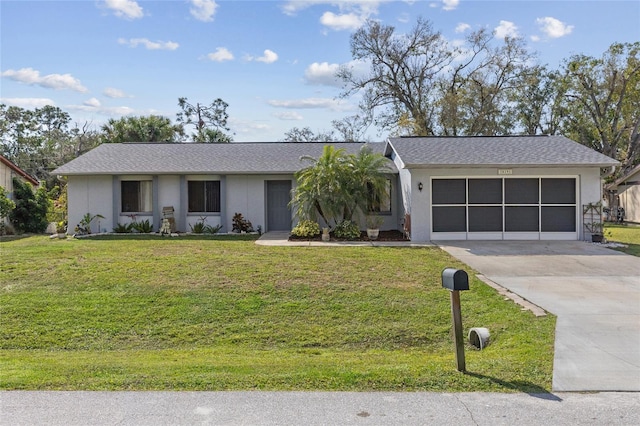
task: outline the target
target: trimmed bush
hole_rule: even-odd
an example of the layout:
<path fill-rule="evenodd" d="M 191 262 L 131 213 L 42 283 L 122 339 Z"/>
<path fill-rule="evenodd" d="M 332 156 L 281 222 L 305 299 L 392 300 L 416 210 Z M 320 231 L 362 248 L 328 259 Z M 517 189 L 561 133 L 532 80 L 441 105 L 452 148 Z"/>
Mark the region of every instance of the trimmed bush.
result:
<path fill-rule="evenodd" d="M 310 220 L 303 220 L 296 225 L 291 232 L 295 237 L 311 238 L 316 236 L 320 234 L 320 227 L 318 223 L 314 221 Z"/>
<path fill-rule="evenodd" d="M 337 224 L 334 230 L 334 237 L 341 239 L 352 240 L 359 239 L 361 235 L 359 227 L 357 224 L 349 220 L 343 220 Z"/>

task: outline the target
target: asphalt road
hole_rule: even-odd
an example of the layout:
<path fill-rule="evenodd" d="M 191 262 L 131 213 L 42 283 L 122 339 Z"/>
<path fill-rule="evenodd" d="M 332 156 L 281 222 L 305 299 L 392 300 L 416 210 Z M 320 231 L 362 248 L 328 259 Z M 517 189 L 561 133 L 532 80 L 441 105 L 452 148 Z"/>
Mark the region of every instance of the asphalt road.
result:
<path fill-rule="evenodd" d="M 346 425 L 461 425 L 510 425 L 640 425 L 640 393 L 595 393 L 591 394 L 569 393 L 541 394 L 461 393 L 417 393 L 292 392 L 71 392 L 5 391 L 0 393 L 0 425 L 84 425 Z"/>

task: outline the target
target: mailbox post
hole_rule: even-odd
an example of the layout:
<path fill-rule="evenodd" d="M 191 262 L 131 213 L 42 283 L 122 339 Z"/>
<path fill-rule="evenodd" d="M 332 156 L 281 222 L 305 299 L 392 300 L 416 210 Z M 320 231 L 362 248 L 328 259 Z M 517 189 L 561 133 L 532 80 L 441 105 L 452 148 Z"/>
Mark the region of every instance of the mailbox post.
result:
<path fill-rule="evenodd" d="M 450 290 L 452 319 L 454 331 L 454 340 L 456 352 L 457 369 L 462 372 L 466 371 L 462 322 L 460 300 L 459 291 L 465 290 L 469 290 L 468 274 L 465 271 L 452 268 L 445 268 L 442 273 L 442 287 Z"/>

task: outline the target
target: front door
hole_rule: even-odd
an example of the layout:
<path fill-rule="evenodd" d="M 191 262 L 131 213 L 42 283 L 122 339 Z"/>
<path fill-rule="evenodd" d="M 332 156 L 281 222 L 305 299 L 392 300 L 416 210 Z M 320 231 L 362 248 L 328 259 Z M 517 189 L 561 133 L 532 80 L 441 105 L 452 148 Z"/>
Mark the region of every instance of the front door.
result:
<path fill-rule="evenodd" d="M 291 211 L 288 205 L 290 201 L 291 181 L 287 180 L 277 180 L 272 181 L 266 181 L 266 196 L 267 226 L 266 231 L 291 231 Z"/>

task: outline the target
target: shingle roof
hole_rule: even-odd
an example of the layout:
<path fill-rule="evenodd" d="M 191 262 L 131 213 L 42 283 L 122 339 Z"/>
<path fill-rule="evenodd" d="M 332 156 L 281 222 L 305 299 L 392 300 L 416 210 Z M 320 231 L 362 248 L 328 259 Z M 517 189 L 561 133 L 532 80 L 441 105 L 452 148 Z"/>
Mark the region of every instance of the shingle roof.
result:
<path fill-rule="evenodd" d="M 55 175 L 91 175 L 107 174 L 111 175 L 130 174 L 253 174 L 290 174 L 310 164 L 306 161 L 301 161 L 301 156 L 319 157 L 326 143 L 241 143 L 219 144 L 186 143 L 178 144 L 150 143 L 125 143 L 123 144 L 103 144 L 53 171 Z M 363 143 L 330 143 L 337 148 L 343 148 L 349 153 L 357 153 Z M 372 151 L 383 154 L 385 143 L 371 143 Z M 389 167 L 395 172 L 395 167 L 390 160 Z"/>
<path fill-rule="evenodd" d="M 504 137 L 428 137 L 394 138 L 390 139 L 386 149 L 386 155 L 390 155 L 393 149 L 402 160 L 407 168 L 437 167 L 512 166 L 593 166 L 606 167 L 618 164 L 615 160 L 562 136 L 506 136 Z"/>

